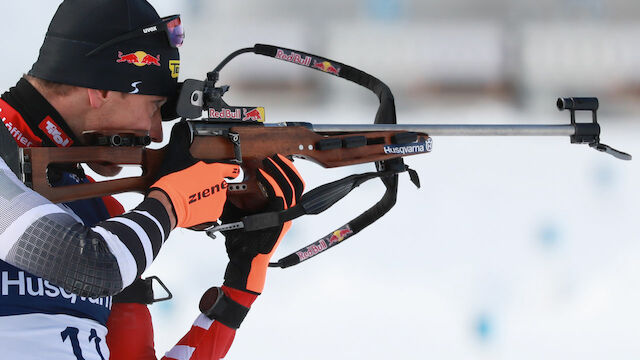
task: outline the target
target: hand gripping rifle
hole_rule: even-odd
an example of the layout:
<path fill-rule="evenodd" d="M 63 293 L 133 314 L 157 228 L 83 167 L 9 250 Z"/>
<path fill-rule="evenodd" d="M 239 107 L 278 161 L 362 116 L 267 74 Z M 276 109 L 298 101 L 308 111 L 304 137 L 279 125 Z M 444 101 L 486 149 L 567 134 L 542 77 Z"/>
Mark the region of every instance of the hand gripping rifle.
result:
<path fill-rule="evenodd" d="M 284 268 L 300 263 L 346 240 L 377 220 L 392 208 L 396 201 L 399 173 L 407 172 L 415 186 L 420 186 L 417 173 L 404 164 L 402 157 L 431 152 L 433 136 L 569 136 L 572 143 L 582 143 L 623 160 L 630 160 L 631 156 L 599 142 L 600 127 L 597 121 L 598 98 L 560 98 L 557 102 L 558 109 L 571 111 L 571 123 L 566 125 L 397 125 L 394 98 L 388 86 L 378 79 L 351 66 L 300 51 L 257 43 L 254 47 L 241 49 L 229 55 L 203 81 L 188 79 L 183 83 L 176 107 L 178 115 L 188 122 L 192 131 L 191 153 L 194 157 L 209 161 L 226 161 L 240 164 L 244 172 L 243 182 L 229 184 L 228 198 L 234 205 L 247 210 L 259 210 L 265 205 L 265 197 L 257 183 L 255 174 L 263 159 L 276 153 L 313 161 L 326 168 L 374 162 L 377 171 L 353 175 L 318 187 L 304 194 L 297 205 L 287 210 L 246 216 L 233 223 L 212 226 L 205 229 L 211 237 L 215 231 L 252 231 L 274 226 L 306 214 L 318 214 L 327 209 L 365 181 L 379 177 L 387 189 L 381 199 L 368 210 L 310 245 L 270 265 Z M 351 81 L 374 92 L 380 102 L 373 125 L 324 125 L 305 123 L 265 123 L 264 107 L 230 106 L 222 98 L 230 86 L 216 86 L 221 69 L 233 58 L 244 53 L 254 53 L 296 64 Z M 147 135 L 119 133 L 115 134 L 91 134 L 91 145 L 66 148 L 20 148 L 22 181 L 54 203 L 132 191 L 144 193 L 152 183 L 163 158 L 165 149 L 154 150 L 144 148 L 150 143 Z M 142 166 L 142 176 L 52 188 L 47 180 L 48 168 L 54 164 L 75 163 L 104 162 L 127 165 L 136 164 Z M 577 123 L 575 117 L 576 111 L 591 111 L 592 122 Z"/>

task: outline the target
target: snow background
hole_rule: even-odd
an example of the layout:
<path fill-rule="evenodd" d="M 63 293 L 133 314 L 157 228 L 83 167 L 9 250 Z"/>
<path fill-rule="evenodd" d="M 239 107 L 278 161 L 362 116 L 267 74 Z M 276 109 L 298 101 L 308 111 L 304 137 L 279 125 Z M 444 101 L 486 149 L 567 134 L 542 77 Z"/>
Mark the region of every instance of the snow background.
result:
<path fill-rule="evenodd" d="M 432 154 L 408 158 L 407 163 L 421 174 L 422 188 L 417 190 L 403 174 L 396 207 L 381 220 L 338 247 L 291 269 L 270 269 L 266 288 L 246 319 L 227 357 L 231 359 L 376 359 L 395 358 L 480 359 L 601 358 L 632 359 L 640 357 L 640 294 L 639 197 L 640 169 L 635 160 L 627 163 L 589 149 L 586 145 L 570 145 L 567 138 L 478 138 L 436 137 Z M 176 230 L 146 275 L 157 275 L 170 287 L 175 299 L 151 306 L 159 356 L 178 340 L 195 319 L 200 295 L 210 286 L 220 285 L 227 261 L 223 241 L 186 230 Z M 555 96 L 566 94 L 555 89 L 527 93 L 544 105 L 528 108 L 490 97 L 450 103 L 429 99 L 420 105 L 399 106 L 398 123 L 567 123 L 569 114 L 554 111 Z M 1 2 L 5 35 L 0 40 L 3 70 L 0 74 L 0 89 L 11 87 L 36 58 L 48 22 L 58 1 Z M 347 85 L 332 83 L 319 90 L 322 102 L 280 103 L 266 96 L 268 118 L 272 121 L 305 121 L 321 123 L 366 123 L 372 120 L 376 102 Z M 384 190 L 380 184 L 370 181 L 326 213 L 297 220 L 274 258 L 276 260 L 325 235 L 374 203 Z M 252 24 L 254 30 L 222 31 L 210 42 L 185 43 L 181 78 L 199 77 L 232 50 L 265 39 L 252 37 L 261 24 Z M 602 142 L 637 156 L 640 152 L 637 139 L 640 128 L 633 104 L 619 112 L 601 99 Z M 296 161 L 310 188 L 352 173 L 372 170 L 372 165 L 326 170 L 308 162 Z M 183 12 L 187 21 L 198 1 L 152 1 L 162 15 Z M 316 50 L 323 48 L 286 32 L 260 34 L 271 42 Z M 228 23 L 224 15 L 237 14 L 239 5 L 217 4 L 218 13 L 209 13 L 211 25 Z M 326 55 L 359 66 L 355 48 L 336 56 L 332 51 Z M 200 19 L 186 35 L 202 40 L 203 23 Z M 233 103 L 260 103 L 260 97 L 250 93 L 247 102 L 236 91 Z M 140 201 L 140 195 L 118 196 L 129 209 Z M 405 84 L 392 74 L 382 78 L 393 88 Z M 370 6 L 383 14 L 393 13 L 393 8 Z M 300 70 L 273 66 L 275 74 Z M 398 104 L 410 102 L 397 95 Z M 587 84 L 586 90 L 603 88 Z"/>

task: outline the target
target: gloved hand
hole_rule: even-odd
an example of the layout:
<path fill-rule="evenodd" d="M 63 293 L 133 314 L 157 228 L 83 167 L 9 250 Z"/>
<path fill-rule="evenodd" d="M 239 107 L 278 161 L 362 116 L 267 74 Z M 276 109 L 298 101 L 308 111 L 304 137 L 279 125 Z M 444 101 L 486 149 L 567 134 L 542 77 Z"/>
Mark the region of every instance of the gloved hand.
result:
<path fill-rule="evenodd" d="M 166 194 L 172 204 L 178 227 L 187 228 L 201 224 L 216 221 L 220 216 L 227 198 L 227 191 L 228 187 L 225 178 L 236 178 L 240 173 L 238 165 L 222 163 L 207 163 L 193 158 L 189 151 L 192 140 L 191 130 L 186 122 L 180 122 L 173 127 L 169 144 L 155 183 L 151 186 L 150 190 L 158 189 Z"/>
<path fill-rule="evenodd" d="M 290 221 L 280 226 L 251 232 L 246 232 L 239 230 L 224 232 L 226 246 L 230 261 L 225 272 L 225 286 L 258 294 L 263 290 L 268 264 L 280 241 L 291 225 Z M 259 182 L 268 195 L 268 204 L 261 212 L 278 211 L 287 209 L 294 206 L 304 191 L 304 182 L 292 162 L 283 156 L 279 154 L 263 160 L 263 169 L 259 169 L 257 177 Z M 248 214 L 228 203 L 221 218 L 222 222 L 233 222 Z"/>

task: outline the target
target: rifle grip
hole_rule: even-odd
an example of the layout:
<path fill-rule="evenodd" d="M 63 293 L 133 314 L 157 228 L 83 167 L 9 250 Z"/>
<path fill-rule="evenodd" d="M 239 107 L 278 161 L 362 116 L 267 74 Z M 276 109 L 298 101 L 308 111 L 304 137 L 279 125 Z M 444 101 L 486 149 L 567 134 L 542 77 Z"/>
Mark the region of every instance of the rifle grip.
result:
<path fill-rule="evenodd" d="M 267 205 L 268 199 L 266 194 L 259 186 L 256 175 L 258 170 L 261 166 L 261 160 L 244 158 L 243 161 L 242 167 L 244 174 L 243 182 L 229 184 L 229 190 L 227 194 L 228 200 L 237 208 L 250 212 L 256 212 L 264 209 Z"/>

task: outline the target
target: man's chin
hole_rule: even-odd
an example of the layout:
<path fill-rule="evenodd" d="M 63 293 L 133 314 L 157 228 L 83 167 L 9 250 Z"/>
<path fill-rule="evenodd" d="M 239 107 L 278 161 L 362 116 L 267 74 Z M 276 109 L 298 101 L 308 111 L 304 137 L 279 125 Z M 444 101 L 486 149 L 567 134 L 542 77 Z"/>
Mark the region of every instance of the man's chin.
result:
<path fill-rule="evenodd" d="M 122 167 L 118 165 L 112 163 L 102 162 L 91 162 L 87 164 L 93 171 L 102 176 L 109 177 L 115 176 L 119 174 L 122 169 Z"/>

